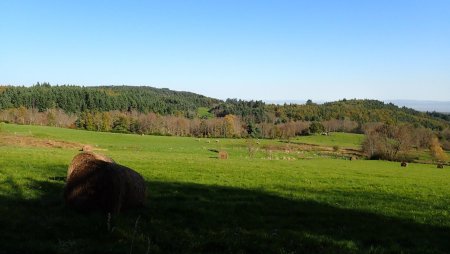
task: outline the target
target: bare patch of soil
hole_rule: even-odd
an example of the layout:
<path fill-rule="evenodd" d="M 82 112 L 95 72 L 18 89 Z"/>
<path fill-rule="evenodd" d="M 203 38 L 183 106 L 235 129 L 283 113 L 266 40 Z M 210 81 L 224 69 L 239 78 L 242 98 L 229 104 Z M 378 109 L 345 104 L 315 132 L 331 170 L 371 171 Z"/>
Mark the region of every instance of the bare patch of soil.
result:
<path fill-rule="evenodd" d="M 81 144 L 72 142 L 57 140 L 44 139 L 36 138 L 31 136 L 11 135 L 0 135 L 0 146 L 9 146 L 32 147 L 54 148 L 69 149 L 80 149 L 85 145 Z"/>

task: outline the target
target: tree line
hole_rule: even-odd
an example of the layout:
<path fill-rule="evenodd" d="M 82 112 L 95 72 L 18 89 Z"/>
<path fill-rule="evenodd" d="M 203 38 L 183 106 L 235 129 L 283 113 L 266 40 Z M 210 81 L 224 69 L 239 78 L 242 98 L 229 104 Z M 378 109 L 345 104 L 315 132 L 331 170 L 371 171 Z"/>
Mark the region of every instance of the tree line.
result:
<path fill-rule="evenodd" d="M 84 112 L 99 112 L 118 111 L 127 112 L 136 111 L 142 113 L 147 113 L 151 112 L 162 115 L 183 116 L 190 119 L 198 118 L 223 117 L 230 115 L 238 116 L 243 122 L 258 124 L 266 123 L 275 124 L 301 121 L 312 122 L 316 121 L 320 122 L 334 120 L 349 120 L 356 123 L 361 127 L 364 123 L 381 122 L 394 125 L 404 123 L 412 124 L 417 127 L 421 126 L 430 129 L 442 131 L 450 126 L 448 114 L 438 113 L 425 113 L 404 107 L 400 108 L 391 103 L 386 103 L 375 100 L 345 100 L 320 104 L 316 104 L 309 100 L 306 104 L 286 104 L 282 105 L 268 104 L 261 101 L 250 101 L 231 99 L 223 101 L 188 92 L 183 92 L 147 87 L 115 86 L 83 87 L 70 85 L 52 86 L 47 83 L 37 84 L 30 87 L 0 86 L 0 110 L 4 109 L 24 107 L 28 109 L 35 109 L 42 113 L 49 109 L 60 109 L 69 114 L 80 114 Z M 206 113 L 200 113 L 198 109 L 206 109 Z M 354 130 L 363 131 L 355 127 Z"/>
<path fill-rule="evenodd" d="M 38 84 L 30 87 L 12 86 L 0 87 L 0 109 L 17 108 L 22 106 L 29 109 L 37 109 L 40 113 L 52 108 L 61 109 L 65 112 L 70 113 L 80 113 L 86 111 L 110 111 L 114 110 L 125 111 L 129 111 L 136 110 L 140 112 L 152 112 L 164 115 L 182 115 L 192 118 L 196 116 L 196 112 L 199 107 L 211 107 L 216 104 L 219 100 L 188 92 L 179 92 L 166 89 L 160 89 L 149 87 L 113 86 L 91 87 L 84 87 L 68 85 L 58 86 L 52 86 L 48 83 Z"/>
<path fill-rule="evenodd" d="M 410 124 L 393 125 L 379 122 L 363 124 L 361 128 L 358 123 L 350 120 L 340 120 L 336 119 L 325 121 L 293 121 L 275 124 L 267 123 L 248 123 L 238 116 L 230 114 L 223 117 L 205 118 L 189 118 L 182 116 L 169 115 L 165 116 L 151 112 L 147 113 L 142 113 L 135 110 L 131 111 L 85 112 L 78 114 L 69 114 L 60 109 L 51 109 L 41 112 L 36 109 L 29 109 L 22 107 L 0 111 L 0 121 L 21 124 L 44 125 L 68 128 L 75 128 L 93 131 L 177 136 L 213 138 L 264 138 L 289 140 L 296 136 L 317 133 L 322 134 L 339 131 L 344 132 L 354 132 L 360 128 L 366 137 L 362 147 L 367 157 L 371 159 L 376 159 L 409 161 L 415 159 L 411 157 L 410 152 L 415 149 L 430 149 L 433 156 L 437 161 L 446 161 L 446 153 L 441 149 L 450 150 L 450 129 L 436 132 L 424 127 L 416 127 Z"/>
<path fill-rule="evenodd" d="M 411 161 L 417 159 L 410 152 L 414 150 L 418 150 L 429 149 L 433 158 L 437 162 L 444 162 L 447 160 L 447 156 L 442 147 L 435 132 L 423 127 L 415 127 L 409 124 L 396 125 L 392 125 L 381 123 L 372 123 L 364 126 L 366 136 L 362 146 L 364 151 L 369 159 L 379 159 L 397 161 Z M 444 132 L 448 133 L 448 129 Z"/>
<path fill-rule="evenodd" d="M 20 87 L 6 86 L 0 87 L 0 121 L 4 121 L 22 124 L 36 124 L 75 128 L 97 131 L 108 131 L 130 133 L 205 137 L 238 137 L 283 138 L 288 139 L 295 136 L 316 133 L 340 131 L 344 132 L 369 133 L 367 127 L 374 123 L 381 123 L 390 126 L 409 126 L 416 129 L 428 129 L 436 132 L 445 149 L 450 149 L 450 124 L 446 114 L 438 113 L 424 113 L 374 100 L 344 100 L 321 104 L 317 104 L 309 100 L 305 105 L 293 104 L 275 105 L 262 102 L 231 99 L 223 101 L 188 92 L 180 92 L 149 87 L 110 86 L 92 87 L 84 87 L 68 85 L 52 86 L 46 82 L 29 87 Z"/>
<path fill-rule="evenodd" d="M 302 105 L 296 104 L 272 105 L 268 105 L 269 110 L 267 112 L 274 114 L 280 122 L 303 120 L 301 121 L 325 121 L 335 119 L 346 119 L 356 122 L 361 125 L 374 122 L 380 122 L 395 125 L 403 123 L 408 123 L 418 127 L 419 126 L 436 130 L 442 130 L 449 127 L 449 122 L 440 116 L 428 114 L 404 107 L 399 107 L 391 103 L 386 103 L 375 100 L 343 100 L 321 104 L 317 104 L 310 102 Z"/>
<path fill-rule="evenodd" d="M 12 123 L 34 125 L 44 125 L 68 128 L 75 128 L 93 131 L 162 135 L 204 137 L 216 137 L 239 138 L 243 137 L 264 138 L 273 138 L 289 139 L 295 136 L 334 131 L 354 131 L 358 124 L 349 120 L 333 120 L 320 122 L 294 121 L 283 123 L 274 124 L 265 122 L 261 123 L 248 122 L 238 116 L 230 114 L 223 117 L 203 118 L 188 118 L 183 116 L 167 115 L 166 116 L 151 112 L 147 113 L 142 113 L 135 110 L 129 111 L 110 111 L 106 112 L 94 111 L 90 112 L 86 111 L 79 114 L 72 114 L 64 112 L 62 109 L 51 109 L 41 112 L 36 109 L 28 109 L 22 106 L 20 107 L 0 111 L 0 121 Z"/>
<path fill-rule="evenodd" d="M 75 128 L 93 131 L 160 135 L 181 136 L 204 137 L 215 138 L 219 137 L 234 138 L 248 137 L 263 138 L 289 138 L 304 133 L 309 127 L 309 123 L 303 122 L 293 122 L 276 125 L 266 123 L 260 124 L 247 123 L 237 116 L 229 114 L 223 117 L 205 118 L 188 118 L 184 116 L 166 115 L 166 116 L 151 112 L 147 113 L 142 113 L 135 110 L 129 111 L 109 111 L 105 112 L 95 111 L 90 112 L 86 111 L 79 114 L 69 114 L 60 109 L 51 109 L 41 112 L 35 109 L 28 109 L 22 106 L 20 107 L 0 111 L 0 121 L 11 123 L 34 125 L 44 125 L 68 128 Z"/>

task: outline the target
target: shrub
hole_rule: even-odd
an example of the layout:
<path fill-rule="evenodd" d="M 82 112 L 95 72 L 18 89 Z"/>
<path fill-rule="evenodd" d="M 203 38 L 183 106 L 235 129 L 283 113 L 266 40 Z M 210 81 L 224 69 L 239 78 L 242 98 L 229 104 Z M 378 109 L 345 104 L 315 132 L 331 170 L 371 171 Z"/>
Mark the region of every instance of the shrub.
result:
<path fill-rule="evenodd" d="M 450 151 L 450 141 L 446 140 L 447 141 L 443 141 L 442 144 L 442 148 L 447 151 Z"/>
<path fill-rule="evenodd" d="M 312 122 L 309 128 L 310 133 L 321 133 L 325 131 L 325 127 L 319 122 Z"/>
<path fill-rule="evenodd" d="M 430 146 L 430 151 L 433 158 L 437 161 L 445 161 L 447 160 L 447 156 L 445 152 L 443 150 L 441 146 L 437 137 L 433 137 L 435 138 L 432 138 Z"/>
<path fill-rule="evenodd" d="M 258 150 L 258 147 L 256 143 L 253 139 L 247 139 L 246 142 L 248 152 L 248 156 L 251 158 L 253 158 Z"/>

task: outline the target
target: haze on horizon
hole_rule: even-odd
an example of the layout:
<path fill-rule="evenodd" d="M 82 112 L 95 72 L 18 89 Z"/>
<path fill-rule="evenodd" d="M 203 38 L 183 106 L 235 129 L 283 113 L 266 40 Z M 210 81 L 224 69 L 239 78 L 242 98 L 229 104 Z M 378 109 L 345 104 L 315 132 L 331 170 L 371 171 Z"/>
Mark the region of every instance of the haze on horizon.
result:
<path fill-rule="evenodd" d="M 309 99 L 327 101 L 346 98 L 400 99 L 450 101 L 450 2 L 446 1 L 402 1 L 162 1 L 158 2 L 132 1 L 0 1 L 0 85 L 28 85 L 45 81 L 55 84 L 98 85 L 146 85 L 193 92 L 221 99 L 232 98 L 274 100 L 304 100 Z"/>

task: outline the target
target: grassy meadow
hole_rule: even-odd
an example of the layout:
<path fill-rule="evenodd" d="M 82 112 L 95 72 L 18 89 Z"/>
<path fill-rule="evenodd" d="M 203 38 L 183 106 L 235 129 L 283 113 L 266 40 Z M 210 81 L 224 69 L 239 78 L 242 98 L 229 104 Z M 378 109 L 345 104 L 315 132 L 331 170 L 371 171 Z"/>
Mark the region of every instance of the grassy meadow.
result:
<path fill-rule="evenodd" d="M 450 168 L 438 169 L 434 165 L 410 164 L 407 169 L 394 162 L 361 160 L 351 161 L 344 157 L 323 155 L 313 149 L 303 150 L 301 144 L 311 144 L 323 146 L 336 146 L 357 149 L 364 137 L 360 135 L 334 133 L 329 136 L 298 137 L 290 142 L 271 140 L 250 141 L 242 139 L 206 139 L 102 133 L 49 127 L 2 124 L 0 134 L 0 253 L 411 253 L 448 253 L 450 249 Z M 111 218 L 98 212 L 83 214 L 71 210 L 63 204 L 62 194 L 67 168 L 71 160 L 85 143 L 94 146 L 97 152 L 110 156 L 117 162 L 134 169 L 144 177 L 148 185 L 149 196 L 145 208 L 127 211 Z M 229 160 L 216 159 L 218 150 L 228 151 Z"/>
<path fill-rule="evenodd" d="M 360 148 L 364 138 L 364 135 L 360 134 L 343 133 L 337 132 L 335 133 L 330 133 L 330 136 L 320 135 L 300 136 L 293 140 L 294 142 L 317 145 L 328 146 L 332 147 L 335 146 L 346 148 L 351 148 L 358 149 Z"/>

